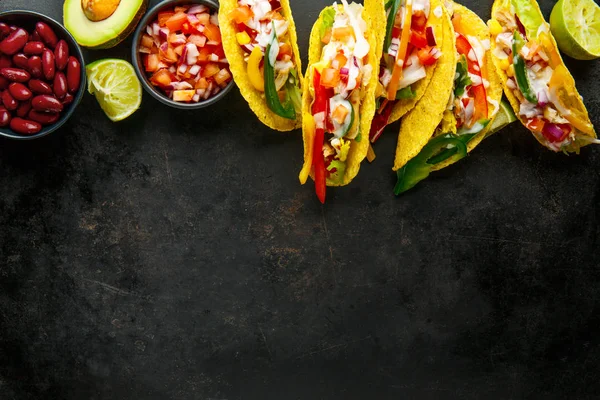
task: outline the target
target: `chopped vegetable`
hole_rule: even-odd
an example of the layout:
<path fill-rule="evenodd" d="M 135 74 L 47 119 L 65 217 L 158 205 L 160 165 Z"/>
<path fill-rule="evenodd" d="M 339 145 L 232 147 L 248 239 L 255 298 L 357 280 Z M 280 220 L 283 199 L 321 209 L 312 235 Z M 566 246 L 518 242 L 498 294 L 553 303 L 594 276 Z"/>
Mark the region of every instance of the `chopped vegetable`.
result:
<path fill-rule="evenodd" d="M 527 73 L 527 68 L 525 60 L 520 54 L 522 49 L 525 44 L 523 38 L 519 32 L 515 31 L 513 39 L 513 61 L 517 83 L 522 94 L 531 104 L 537 104 L 538 102 L 537 96 L 533 90 Z"/>
<path fill-rule="evenodd" d="M 278 45 L 277 36 L 274 23 L 273 24 L 273 34 L 270 42 L 267 46 L 265 54 L 268 56 L 264 64 L 264 73 L 265 93 L 267 104 L 272 111 L 281 117 L 294 120 L 296 117 L 296 111 L 293 103 L 289 101 L 286 101 L 285 105 L 282 104 L 275 83 L 275 74 L 274 67 L 276 55 L 272 56 L 271 51 L 273 45 Z"/>

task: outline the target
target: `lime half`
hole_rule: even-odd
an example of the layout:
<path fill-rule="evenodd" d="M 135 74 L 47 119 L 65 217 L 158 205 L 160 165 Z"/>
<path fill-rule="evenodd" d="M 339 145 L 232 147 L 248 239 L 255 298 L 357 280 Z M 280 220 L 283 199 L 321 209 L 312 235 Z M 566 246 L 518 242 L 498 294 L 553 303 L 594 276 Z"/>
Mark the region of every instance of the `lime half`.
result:
<path fill-rule="evenodd" d="M 486 135 L 486 138 L 491 136 L 505 127 L 510 124 L 516 121 L 516 117 L 513 111 L 511 105 L 507 101 L 503 99 L 500 104 L 500 108 L 494 120 L 490 129 Z"/>
<path fill-rule="evenodd" d="M 103 59 L 94 62 L 86 66 L 86 71 L 88 83 L 88 90 L 90 94 L 94 94 L 101 107 L 109 119 L 114 122 L 120 121 L 126 118 L 135 112 L 141 106 L 142 92 L 141 84 L 132 65 L 126 61 L 118 59 Z"/>
<path fill-rule="evenodd" d="M 554 7 L 550 19 L 550 27 L 561 51 L 573 58 L 579 60 L 592 60 L 600 57 L 600 6 L 592 0 L 559 0 Z"/>

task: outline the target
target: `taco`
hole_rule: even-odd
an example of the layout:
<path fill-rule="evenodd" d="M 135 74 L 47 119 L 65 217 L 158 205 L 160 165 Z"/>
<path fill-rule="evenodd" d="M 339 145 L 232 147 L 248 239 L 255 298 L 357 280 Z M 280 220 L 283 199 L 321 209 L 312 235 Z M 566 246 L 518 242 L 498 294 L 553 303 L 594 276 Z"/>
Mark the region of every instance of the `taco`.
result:
<path fill-rule="evenodd" d="M 309 64 L 304 82 L 303 109 L 304 165 L 299 177 L 301 184 L 305 183 L 309 175 L 313 177 L 318 198 L 324 204 L 326 186 L 341 186 L 349 184 L 357 174 L 369 148 L 368 134 L 375 111 L 375 92 L 377 87 L 379 64 L 386 16 L 382 0 L 365 0 L 365 6 L 341 0 L 341 4 L 335 3 L 322 11 L 311 32 L 309 48 Z"/>
<path fill-rule="evenodd" d="M 452 20 L 454 31 L 456 51 L 456 70 L 452 87 L 447 106 L 433 136 L 421 151 L 398 170 L 398 182 L 395 188 L 395 194 L 398 195 L 408 190 L 427 177 L 431 171 L 437 171 L 450 165 L 465 157 L 485 138 L 499 109 L 503 91 L 500 78 L 493 63 L 490 48 L 490 35 L 486 24 L 473 12 L 459 4 L 447 2 L 447 8 Z"/>
<path fill-rule="evenodd" d="M 423 96 L 428 88 L 442 53 L 439 46 L 444 36 L 442 20 L 443 14 L 442 0 L 387 0 L 385 5 L 387 15 L 385 37 L 380 64 L 379 79 L 377 98 L 378 109 L 371 128 L 370 138 L 373 143 L 379 138 L 386 126 L 398 120 L 411 110 Z"/>
<path fill-rule="evenodd" d="M 230 64 L 230 69 L 242 95 L 261 122 L 273 129 L 281 131 L 289 131 L 301 127 L 301 60 L 298 48 L 296 29 L 288 0 L 220 0 L 219 21 L 225 54 Z"/>
<path fill-rule="evenodd" d="M 523 125 L 528 128 L 542 145 L 555 152 L 579 152 L 580 147 L 593 143 L 598 143 L 595 132 L 582 99 L 578 92 L 573 78 L 564 64 L 555 41 L 536 1 L 532 0 L 495 0 L 492 11 L 492 18 L 489 23 L 492 39 L 492 52 L 494 60 L 503 82 L 505 94 Z"/>
<path fill-rule="evenodd" d="M 422 150 L 434 133 L 441 120 L 448 105 L 453 88 L 453 82 L 455 77 L 457 57 L 452 24 L 446 7 L 440 4 L 439 9 L 432 11 L 437 14 L 442 11 L 441 21 L 443 34 L 440 46 L 442 54 L 437 63 L 436 69 L 433 75 L 428 88 L 423 96 L 412 110 L 403 118 L 400 128 L 394 166 L 395 171 L 401 168 Z"/>

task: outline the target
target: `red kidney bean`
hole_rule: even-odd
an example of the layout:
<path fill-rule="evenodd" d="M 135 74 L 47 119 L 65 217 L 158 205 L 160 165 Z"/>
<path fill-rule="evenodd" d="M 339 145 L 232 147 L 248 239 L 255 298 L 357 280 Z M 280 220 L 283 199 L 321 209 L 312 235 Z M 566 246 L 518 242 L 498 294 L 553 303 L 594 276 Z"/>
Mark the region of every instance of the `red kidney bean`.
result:
<path fill-rule="evenodd" d="M 49 49 L 44 49 L 42 56 L 42 69 L 44 77 L 49 81 L 53 79 L 55 74 L 55 64 L 54 53 Z"/>
<path fill-rule="evenodd" d="M 29 40 L 32 41 L 41 41 L 41 37 L 39 36 L 38 32 L 34 30 L 34 31 L 30 36 Z"/>
<path fill-rule="evenodd" d="M 28 118 L 31 120 L 41 123 L 43 125 L 49 125 L 54 123 L 60 118 L 60 114 L 56 113 L 50 113 L 40 112 L 32 109 L 28 114 Z"/>
<path fill-rule="evenodd" d="M 10 128 L 14 131 L 21 134 L 34 134 L 40 131 L 42 126 L 39 122 L 23 119 L 24 118 L 14 117 L 10 122 Z"/>
<path fill-rule="evenodd" d="M 62 104 L 65 105 L 71 104 L 74 100 L 74 96 L 72 94 L 68 93 L 67 93 L 64 98 L 63 100 L 62 98 Z"/>
<path fill-rule="evenodd" d="M 10 93 L 9 90 L 6 90 L 2 92 L 1 98 L 5 108 L 9 110 L 9 111 L 13 111 L 17 109 L 19 104 L 18 103 Z"/>
<path fill-rule="evenodd" d="M 57 45 L 54 51 L 55 59 L 57 69 L 61 71 L 65 69 L 67 65 L 69 57 L 69 50 L 67 42 L 64 40 L 60 40 Z"/>
<path fill-rule="evenodd" d="M 40 57 L 38 56 L 33 56 L 29 58 L 28 63 L 28 69 L 32 76 L 32 77 L 37 78 L 41 78 L 42 76 L 42 61 Z"/>
<path fill-rule="evenodd" d="M 5 55 L 0 54 L 0 69 L 3 68 L 8 68 L 13 66 L 12 59 L 9 57 Z"/>
<path fill-rule="evenodd" d="M 16 115 L 19 117 L 24 118 L 27 116 L 30 111 L 32 107 L 30 99 L 29 101 L 25 101 L 20 104 L 16 111 Z"/>
<path fill-rule="evenodd" d="M 60 72 L 56 72 L 53 85 L 54 95 L 59 99 L 63 99 L 66 94 L 68 89 L 67 84 L 67 80 L 64 74 L 65 73 L 58 71 Z"/>
<path fill-rule="evenodd" d="M 10 26 L 3 22 L 0 22 L 0 40 L 4 39 L 6 37 L 10 34 Z"/>
<path fill-rule="evenodd" d="M 3 127 L 8 126 L 12 117 L 11 113 L 5 108 L 4 107 L 0 107 L 0 127 Z"/>
<path fill-rule="evenodd" d="M 0 52 L 8 55 L 12 55 L 20 51 L 24 47 L 28 40 L 29 34 L 25 30 L 21 28 L 17 28 L 7 37 L 0 42 Z"/>
<path fill-rule="evenodd" d="M 20 101 L 24 101 L 30 99 L 32 95 L 32 93 L 26 86 L 21 83 L 14 82 L 9 85 L 9 89 L 8 89 L 10 93 L 16 100 Z"/>
<path fill-rule="evenodd" d="M 23 51 L 26 55 L 37 55 L 41 54 L 45 47 L 43 43 L 40 41 L 30 41 L 24 46 Z"/>
<path fill-rule="evenodd" d="M 1 76 L 0 77 L 0 90 L 4 90 L 4 89 L 8 88 L 10 81 L 5 78 Z"/>
<path fill-rule="evenodd" d="M 29 81 L 28 85 L 32 92 L 40 94 L 52 95 L 53 93 L 52 87 L 47 83 L 41 80 L 37 79 L 33 79 Z"/>
<path fill-rule="evenodd" d="M 63 106 L 61 102 L 53 96 L 47 95 L 37 95 L 32 100 L 32 106 L 35 110 L 43 112 L 54 112 L 58 113 L 63 110 Z"/>
<path fill-rule="evenodd" d="M 73 93 L 77 91 L 79 88 L 81 77 L 81 66 L 78 60 L 74 57 L 70 56 L 68 60 L 67 71 L 67 80 L 69 92 Z"/>
<path fill-rule="evenodd" d="M 19 68 L 26 69 L 28 68 L 28 58 L 24 53 L 19 53 L 14 55 L 12 59 L 15 66 Z"/>
<path fill-rule="evenodd" d="M 51 48 L 54 49 L 57 44 L 58 40 L 56 35 L 50 26 L 43 22 L 38 22 L 36 25 L 36 30 L 43 42 Z"/>
<path fill-rule="evenodd" d="M 26 71 L 22 69 L 16 68 L 2 68 L 0 71 L 0 75 L 11 81 L 20 82 L 27 82 L 31 78 L 30 74 Z"/>

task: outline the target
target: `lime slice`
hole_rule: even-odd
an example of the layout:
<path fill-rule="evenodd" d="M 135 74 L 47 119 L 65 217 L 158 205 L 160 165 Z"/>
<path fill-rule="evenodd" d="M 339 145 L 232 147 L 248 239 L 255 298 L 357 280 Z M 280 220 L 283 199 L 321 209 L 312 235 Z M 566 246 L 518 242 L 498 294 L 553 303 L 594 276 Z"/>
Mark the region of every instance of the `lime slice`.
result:
<path fill-rule="evenodd" d="M 491 136 L 497 132 L 501 130 L 508 125 L 516 121 L 516 117 L 511 106 L 508 102 L 503 99 L 500 104 L 500 108 L 494 120 L 490 129 L 486 135 L 486 138 Z"/>
<path fill-rule="evenodd" d="M 94 62 L 86 66 L 86 71 L 88 83 L 88 90 L 90 94 L 94 94 L 101 107 L 109 119 L 114 122 L 120 121 L 126 118 L 135 112 L 141 106 L 142 92 L 141 84 L 132 65 L 126 61 L 118 59 L 103 59 Z"/>
<path fill-rule="evenodd" d="M 575 59 L 582 60 L 592 60 L 600 57 L 600 6 L 592 0 L 559 0 L 554 7 L 550 19 L 550 27 L 561 51 Z"/>

